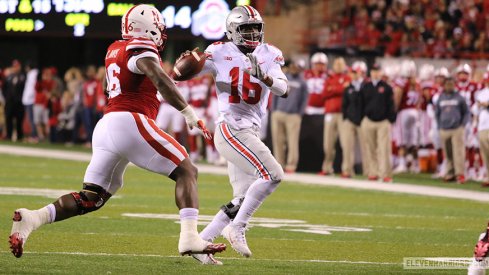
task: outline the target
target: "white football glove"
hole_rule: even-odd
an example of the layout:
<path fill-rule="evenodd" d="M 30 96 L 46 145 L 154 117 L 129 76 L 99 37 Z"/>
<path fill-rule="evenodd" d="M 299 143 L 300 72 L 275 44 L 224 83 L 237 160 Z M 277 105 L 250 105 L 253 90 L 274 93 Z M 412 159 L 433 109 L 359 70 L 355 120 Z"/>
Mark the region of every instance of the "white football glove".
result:
<path fill-rule="evenodd" d="M 193 129 L 193 127 L 196 127 L 201 130 L 203 134 L 205 139 L 212 140 L 212 136 L 210 132 L 206 127 L 204 123 L 201 119 L 198 118 L 193 109 L 190 105 L 187 105 L 184 109 L 180 111 L 181 113 L 184 117 L 187 125 L 188 125 L 190 129 Z"/>
<path fill-rule="evenodd" d="M 248 53 L 247 56 L 250 60 L 251 64 L 251 70 L 246 69 L 245 71 L 252 76 L 262 81 L 267 77 L 266 75 L 261 68 L 256 57 L 251 53 Z"/>

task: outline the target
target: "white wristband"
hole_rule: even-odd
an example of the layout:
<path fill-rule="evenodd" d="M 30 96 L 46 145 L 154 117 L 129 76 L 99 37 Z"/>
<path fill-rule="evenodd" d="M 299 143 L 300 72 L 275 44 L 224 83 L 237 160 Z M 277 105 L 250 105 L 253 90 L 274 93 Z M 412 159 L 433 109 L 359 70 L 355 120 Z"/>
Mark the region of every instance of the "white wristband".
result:
<path fill-rule="evenodd" d="M 187 124 L 191 124 L 195 123 L 196 124 L 199 119 L 196 114 L 192 107 L 189 105 L 188 104 L 185 108 L 180 111 L 183 116 L 184 116 L 187 123 Z"/>
<path fill-rule="evenodd" d="M 279 78 L 272 78 L 273 82 L 271 87 L 270 88 L 271 92 L 278 96 L 281 96 L 285 94 L 287 90 L 287 85 L 288 87 L 287 81 L 284 80 Z"/>

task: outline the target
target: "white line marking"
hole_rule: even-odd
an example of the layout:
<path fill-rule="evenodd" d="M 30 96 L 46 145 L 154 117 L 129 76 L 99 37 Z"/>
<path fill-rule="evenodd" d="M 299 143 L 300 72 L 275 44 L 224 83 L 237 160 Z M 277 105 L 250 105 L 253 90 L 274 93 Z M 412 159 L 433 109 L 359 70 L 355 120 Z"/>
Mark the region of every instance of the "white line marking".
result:
<path fill-rule="evenodd" d="M 311 185 L 332 186 L 344 188 L 362 189 L 396 193 L 403 193 L 426 196 L 437 197 L 460 199 L 482 202 L 489 202 L 489 192 L 482 192 L 439 187 L 426 186 L 398 183 L 385 183 L 354 179 L 345 179 L 337 177 L 321 176 L 303 173 L 285 174 L 285 181 L 303 184 Z M 50 158 L 80 161 L 90 161 L 91 153 L 76 152 L 25 147 L 6 145 L 0 145 L 0 153 L 6 154 Z M 221 175 L 227 175 L 227 168 L 210 165 L 197 164 L 199 172 L 203 173 Z"/>
<path fill-rule="evenodd" d="M 275 218 L 251 218 L 249 227 L 261 227 L 278 229 L 288 231 L 309 233 L 313 234 L 330 235 L 332 231 L 339 232 L 369 232 L 373 229 L 367 228 L 347 227 L 333 226 L 318 224 L 308 224 L 302 220 L 277 219 Z M 179 215 L 171 214 L 140 213 L 123 213 L 122 216 L 128 217 L 172 220 L 178 224 L 180 219 Z M 200 225 L 207 225 L 213 218 L 213 216 L 207 215 L 200 215 L 198 223 Z"/>
<path fill-rule="evenodd" d="M 320 263 L 329 263 L 352 264 L 357 264 L 364 265 L 362 264 L 381 265 L 397 265 L 401 266 L 401 263 L 383 262 L 354 261 L 340 260 L 331 260 L 313 259 L 309 260 L 291 259 L 270 259 L 248 258 L 248 259 L 233 257 L 216 257 L 224 260 L 235 260 L 258 261 L 288 262 Z M 93 256 L 116 257 L 141 257 L 164 258 L 181 258 L 184 256 L 169 255 L 145 254 L 137 254 L 115 253 L 99 253 L 77 252 L 38 252 L 33 251 L 29 252 L 24 252 L 24 254 L 34 254 L 41 255 L 45 254 L 50 255 L 64 255 L 87 256 Z M 12 252 L 6 251 L 0 251 L 0 253 L 5 254 L 9 254 Z"/>

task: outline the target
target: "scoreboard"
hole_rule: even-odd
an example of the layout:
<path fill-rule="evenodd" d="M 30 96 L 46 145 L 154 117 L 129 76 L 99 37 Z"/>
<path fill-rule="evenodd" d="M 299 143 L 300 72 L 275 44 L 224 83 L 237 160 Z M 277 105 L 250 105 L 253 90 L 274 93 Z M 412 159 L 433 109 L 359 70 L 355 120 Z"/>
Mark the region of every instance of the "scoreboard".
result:
<path fill-rule="evenodd" d="M 225 19 L 230 10 L 238 4 L 245 4 L 250 1 L 217 0 L 156 0 L 152 1 L 130 0 L 0 0 L 0 36 L 7 35 L 74 37 L 94 37 L 115 38 L 120 37 L 121 16 L 131 7 L 137 4 L 149 4 L 155 6 L 162 14 L 165 19 L 169 35 L 176 34 L 187 36 L 201 37 L 208 40 L 220 40 L 225 34 Z"/>

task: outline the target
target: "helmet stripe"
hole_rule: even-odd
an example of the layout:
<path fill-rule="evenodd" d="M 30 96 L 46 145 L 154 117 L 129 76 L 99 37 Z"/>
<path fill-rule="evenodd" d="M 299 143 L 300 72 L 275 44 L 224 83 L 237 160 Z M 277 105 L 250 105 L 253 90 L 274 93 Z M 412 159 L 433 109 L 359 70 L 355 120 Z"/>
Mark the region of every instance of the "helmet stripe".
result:
<path fill-rule="evenodd" d="M 249 7 L 251 6 L 246 5 L 244 6 L 243 6 L 247 11 L 251 18 L 254 18 L 255 16 L 255 12 L 254 14 L 253 8 Z"/>
<path fill-rule="evenodd" d="M 134 5 L 136 6 L 131 7 L 127 13 L 126 12 L 125 23 L 125 31 L 127 35 L 128 32 L 128 18 L 133 9 L 138 5 Z"/>

